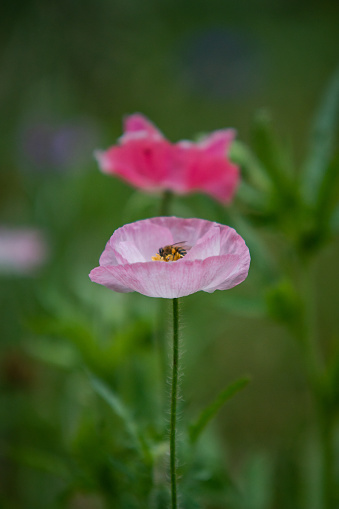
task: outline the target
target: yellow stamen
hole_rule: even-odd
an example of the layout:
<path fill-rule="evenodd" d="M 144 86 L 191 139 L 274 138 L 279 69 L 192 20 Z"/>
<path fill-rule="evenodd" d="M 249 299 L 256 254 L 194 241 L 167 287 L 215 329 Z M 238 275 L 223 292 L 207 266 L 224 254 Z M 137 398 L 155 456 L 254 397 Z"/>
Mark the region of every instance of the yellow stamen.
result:
<path fill-rule="evenodd" d="M 172 261 L 176 261 L 184 257 L 176 250 L 172 249 L 172 254 L 169 254 L 163 257 L 161 257 L 159 253 L 155 253 L 157 254 L 154 256 L 152 256 L 152 261 L 163 261 L 167 262 Z"/>

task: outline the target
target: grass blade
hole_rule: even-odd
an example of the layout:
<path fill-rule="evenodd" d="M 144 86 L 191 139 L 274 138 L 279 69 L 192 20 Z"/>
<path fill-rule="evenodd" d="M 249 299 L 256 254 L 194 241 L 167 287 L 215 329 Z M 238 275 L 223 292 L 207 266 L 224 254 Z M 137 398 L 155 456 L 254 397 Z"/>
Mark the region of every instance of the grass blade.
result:
<path fill-rule="evenodd" d="M 302 179 L 303 193 L 306 200 L 313 202 L 315 201 L 325 173 L 333 156 L 335 148 L 336 136 L 336 132 L 339 122 L 339 67 L 330 80 L 318 110 L 316 114 L 309 140 L 309 150 L 303 170 Z"/>
<path fill-rule="evenodd" d="M 203 410 L 195 423 L 191 424 L 189 428 L 189 433 L 190 439 L 192 443 L 196 442 L 200 435 L 207 425 L 217 413 L 224 404 L 227 401 L 248 384 L 250 380 L 248 377 L 244 377 L 238 380 L 237 380 L 224 389 L 216 398 L 216 399 Z"/>

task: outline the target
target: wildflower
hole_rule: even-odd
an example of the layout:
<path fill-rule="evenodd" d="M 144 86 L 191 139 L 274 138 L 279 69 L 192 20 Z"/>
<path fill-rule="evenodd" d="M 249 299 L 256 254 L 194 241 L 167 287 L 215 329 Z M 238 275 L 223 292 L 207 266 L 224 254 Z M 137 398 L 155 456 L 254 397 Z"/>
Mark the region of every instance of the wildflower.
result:
<path fill-rule="evenodd" d="M 0 273 L 5 274 L 29 275 L 33 273 L 45 263 L 48 255 L 48 247 L 45 239 L 39 230 L 30 228 L 12 229 L 4 226 L 0 226 Z"/>
<path fill-rule="evenodd" d="M 100 258 L 100 266 L 91 271 L 90 279 L 117 292 L 128 292 L 135 291 L 151 297 L 176 298 L 192 294 L 200 290 L 211 293 L 217 290 L 229 289 L 239 284 L 247 277 L 250 261 L 249 251 L 242 237 L 232 228 L 224 225 L 196 218 L 186 219 L 174 217 L 157 217 L 139 221 L 125 225 L 114 232 Z M 174 256 L 167 261 L 158 253 L 161 248 L 184 242 L 187 249 L 182 251 L 180 257 Z"/>
<path fill-rule="evenodd" d="M 21 127 L 19 139 L 19 152 L 23 157 L 20 167 L 27 168 L 34 171 L 45 172 L 52 171 L 57 173 L 70 170 L 84 165 L 88 159 L 90 148 L 96 143 L 97 137 L 97 130 L 96 126 L 90 119 L 78 118 L 74 118 L 59 125 L 52 118 L 45 120 L 37 120 L 31 119 Z"/>
<path fill-rule="evenodd" d="M 152 123 L 139 113 L 126 117 L 124 125 L 125 131 L 118 144 L 105 151 L 96 151 L 96 157 L 103 172 L 115 175 L 136 187 L 148 191 L 161 191 L 168 190 L 178 194 L 185 194 L 196 191 L 203 192 L 224 203 L 232 199 L 239 181 L 239 171 L 237 166 L 228 160 L 227 155 L 235 134 L 233 129 L 218 130 L 211 133 L 199 142 L 181 141 L 172 145 Z"/>

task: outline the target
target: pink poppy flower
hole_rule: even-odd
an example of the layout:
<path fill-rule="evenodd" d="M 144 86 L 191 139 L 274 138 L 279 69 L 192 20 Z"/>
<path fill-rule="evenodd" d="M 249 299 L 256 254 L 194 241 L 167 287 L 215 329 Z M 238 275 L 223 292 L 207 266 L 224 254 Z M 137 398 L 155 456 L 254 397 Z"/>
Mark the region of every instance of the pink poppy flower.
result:
<path fill-rule="evenodd" d="M 227 155 L 235 134 L 234 129 L 218 130 L 212 133 L 199 142 L 182 141 L 172 145 L 152 123 L 139 113 L 126 117 L 124 124 L 125 131 L 118 144 L 105 151 L 96 151 L 96 157 L 103 172 L 116 175 L 136 187 L 148 191 L 158 191 L 169 190 L 179 194 L 185 194 L 195 191 L 203 192 L 222 202 L 228 202 L 232 199 L 239 181 L 239 172 L 238 167 L 227 159 Z"/>
<path fill-rule="evenodd" d="M 100 258 L 100 266 L 92 270 L 89 276 L 92 281 L 103 285 L 117 292 L 129 292 L 136 291 L 149 297 L 176 298 L 192 294 L 200 290 L 210 292 L 229 289 L 241 283 L 247 276 L 250 262 L 249 251 L 243 239 L 231 227 L 201 219 L 185 219 L 174 217 L 156 217 L 125 225 L 114 232 Z M 181 247 L 174 246 L 173 257 L 166 258 L 174 261 L 166 261 L 161 248 L 177 243 Z"/>

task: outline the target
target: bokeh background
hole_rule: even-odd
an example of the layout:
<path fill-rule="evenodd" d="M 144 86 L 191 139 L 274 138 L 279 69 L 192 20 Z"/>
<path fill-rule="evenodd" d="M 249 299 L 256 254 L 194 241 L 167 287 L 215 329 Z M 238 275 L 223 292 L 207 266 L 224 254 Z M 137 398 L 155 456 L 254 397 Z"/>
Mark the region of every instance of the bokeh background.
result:
<path fill-rule="evenodd" d="M 311 120 L 321 95 L 339 60 L 339 3 L 334 0 L 228 0 L 162 0 L 106 0 L 92 1 L 4 0 L 0 17 L 1 105 L 0 218 L 0 307 L 1 331 L 0 506 L 7 509 L 100 508 L 115 497 L 110 476 L 122 484 L 124 459 L 119 443 L 110 444 L 120 462 L 111 466 L 121 477 L 103 471 L 99 437 L 105 449 L 120 421 L 112 419 L 89 385 L 86 369 L 101 375 L 133 407 L 136 416 L 153 412 L 157 395 L 150 392 L 154 367 L 152 334 L 160 309 L 155 300 L 136 294 L 117 295 L 91 283 L 87 275 L 96 264 L 110 234 L 124 223 L 158 214 L 160 197 L 141 195 L 125 183 L 100 173 L 93 156 L 94 149 L 110 146 L 122 133 L 122 116 L 139 110 L 153 120 L 170 140 L 192 139 L 199 134 L 224 127 L 235 127 L 240 140 L 251 145 L 251 126 L 257 111 L 266 108 L 272 115 L 275 131 L 290 149 L 297 173 L 306 151 Z M 312 440 L 313 411 L 298 350 L 287 331 L 265 314 L 265 294 L 271 282 L 257 255 L 246 282 L 232 291 L 193 295 L 183 300 L 182 318 L 184 378 L 182 382 L 184 412 L 193 416 L 222 388 L 237 377 L 250 374 L 252 383 L 223 408 L 211 428 L 221 443 L 221 463 L 248 495 L 237 507 L 247 509 L 317 508 L 316 482 L 312 483 L 318 452 Z M 338 241 L 323 253 L 316 270 L 318 317 L 323 337 L 338 335 Z M 174 199 L 172 212 L 177 215 L 202 217 L 235 225 L 231 204 L 226 210 L 202 195 Z M 267 239 L 268 249 L 280 249 L 274 237 Z M 223 502 L 208 502 L 207 508 L 224 508 Z M 126 499 L 123 508 L 139 507 Z M 165 302 L 161 311 L 169 316 Z"/>

